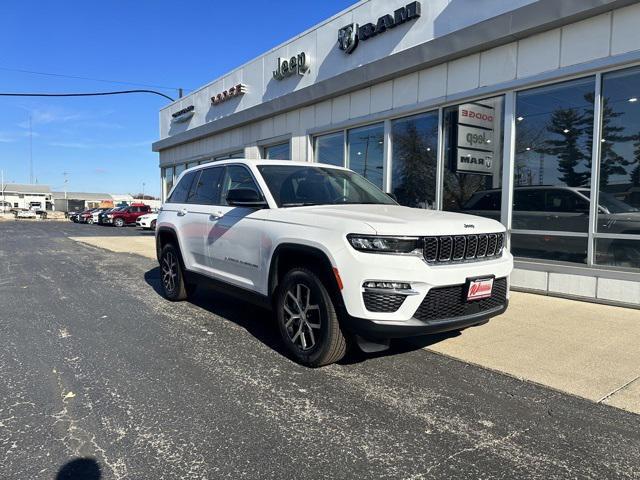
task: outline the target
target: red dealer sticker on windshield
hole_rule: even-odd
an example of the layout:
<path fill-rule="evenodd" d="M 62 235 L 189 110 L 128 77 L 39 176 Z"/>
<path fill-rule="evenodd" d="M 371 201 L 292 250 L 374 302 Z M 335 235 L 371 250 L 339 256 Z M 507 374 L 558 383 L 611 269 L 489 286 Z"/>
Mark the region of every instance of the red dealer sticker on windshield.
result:
<path fill-rule="evenodd" d="M 467 296 L 467 301 L 477 300 L 486 298 L 491 297 L 494 278 L 486 278 L 484 279 L 478 279 L 470 281 Z"/>

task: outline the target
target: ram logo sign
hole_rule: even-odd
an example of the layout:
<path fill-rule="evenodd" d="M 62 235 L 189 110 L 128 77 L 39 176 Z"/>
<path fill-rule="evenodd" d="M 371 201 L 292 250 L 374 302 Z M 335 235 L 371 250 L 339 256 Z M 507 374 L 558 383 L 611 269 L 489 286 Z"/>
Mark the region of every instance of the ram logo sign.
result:
<path fill-rule="evenodd" d="M 416 1 L 394 11 L 393 15 L 387 14 L 379 17 L 376 23 L 369 22 L 360 26 L 356 23 L 353 23 L 341 28 L 338 33 L 338 45 L 340 49 L 349 54 L 353 52 L 357 47 L 360 41 L 365 41 L 409 21 L 419 18 L 421 14 L 421 3 Z"/>

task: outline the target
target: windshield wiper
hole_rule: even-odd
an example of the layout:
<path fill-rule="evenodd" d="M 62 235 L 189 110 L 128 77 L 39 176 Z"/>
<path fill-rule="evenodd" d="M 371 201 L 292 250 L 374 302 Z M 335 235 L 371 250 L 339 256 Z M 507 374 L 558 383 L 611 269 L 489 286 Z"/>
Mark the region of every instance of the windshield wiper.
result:
<path fill-rule="evenodd" d="M 326 203 L 306 202 L 297 202 L 295 203 L 284 203 L 283 202 L 282 207 L 292 207 L 311 206 L 322 205 L 326 205 Z"/>

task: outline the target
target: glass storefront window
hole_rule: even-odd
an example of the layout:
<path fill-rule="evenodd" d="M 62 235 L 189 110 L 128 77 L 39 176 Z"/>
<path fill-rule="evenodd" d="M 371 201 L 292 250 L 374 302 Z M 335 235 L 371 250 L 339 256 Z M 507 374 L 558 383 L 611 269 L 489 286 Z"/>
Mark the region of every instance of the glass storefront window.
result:
<path fill-rule="evenodd" d="M 274 145 L 264 147 L 263 152 L 265 159 L 278 160 L 290 160 L 290 142 L 280 144 Z"/>
<path fill-rule="evenodd" d="M 383 180 L 383 154 L 384 132 L 384 123 L 376 124 L 349 130 L 347 134 L 348 167 L 366 178 L 381 189 L 384 189 Z"/>
<path fill-rule="evenodd" d="M 314 137 L 314 158 L 316 162 L 340 166 L 344 166 L 344 132 L 340 132 Z"/>
<path fill-rule="evenodd" d="M 595 263 L 602 266 L 612 266 L 622 268 L 629 268 L 636 269 L 640 268 L 640 239 L 636 240 L 620 239 L 596 239 L 595 248 Z"/>
<path fill-rule="evenodd" d="M 395 120 L 392 123 L 392 191 L 401 205 L 422 208 L 435 208 L 437 172 L 438 116 L 438 111 Z"/>
<path fill-rule="evenodd" d="M 175 165 L 174 182 L 175 182 L 183 171 L 186 169 L 186 164 Z"/>
<path fill-rule="evenodd" d="M 500 220 L 501 209 L 502 167 L 502 150 L 503 96 L 448 107 L 444 111 L 444 156 L 445 162 L 443 192 L 443 209 L 450 211 L 461 211 Z"/>
<path fill-rule="evenodd" d="M 640 68 L 635 68 L 602 75 L 602 110 L 599 173 L 598 215 L 597 228 L 598 233 L 638 234 L 640 240 L 640 101 Z"/>
<path fill-rule="evenodd" d="M 511 236 L 511 251 L 514 256 L 521 258 L 549 260 L 561 262 L 580 263 L 586 263 L 588 238 L 586 237 L 580 237 L 556 235 L 534 235 L 513 233 Z"/>
<path fill-rule="evenodd" d="M 231 153 L 215 157 L 213 161 L 218 161 L 232 159 L 237 159 L 244 158 L 244 152 L 242 149 L 241 151 L 231 152 Z"/>
<path fill-rule="evenodd" d="M 514 169 L 514 203 L 512 225 L 513 229 L 556 231 L 587 232 L 589 223 L 589 189 L 591 181 L 591 157 L 593 137 L 595 78 L 582 79 L 525 91 L 517 93 L 516 114 L 516 149 Z"/>
<path fill-rule="evenodd" d="M 167 197 L 173 186 L 174 178 L 174 169 L 173 167 L 169 167 L 164 169 L 163 179 L 164 187 L 164 192 L 165 198 Z"/>

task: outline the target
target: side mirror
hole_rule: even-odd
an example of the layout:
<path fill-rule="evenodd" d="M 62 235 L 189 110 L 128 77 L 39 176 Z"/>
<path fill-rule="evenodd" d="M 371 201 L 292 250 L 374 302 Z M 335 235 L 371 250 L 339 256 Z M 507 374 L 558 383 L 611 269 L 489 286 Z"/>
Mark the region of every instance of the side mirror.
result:
<path fill-rule="evenodd" d="M 227 204 L 231 206 L 258 208 L 266 207 L 267 205 L 266 201 L 262 199 L 258 192 L 253 189 L 247 188 L 237 188 L 229 191 L 226 198 Z"/>

